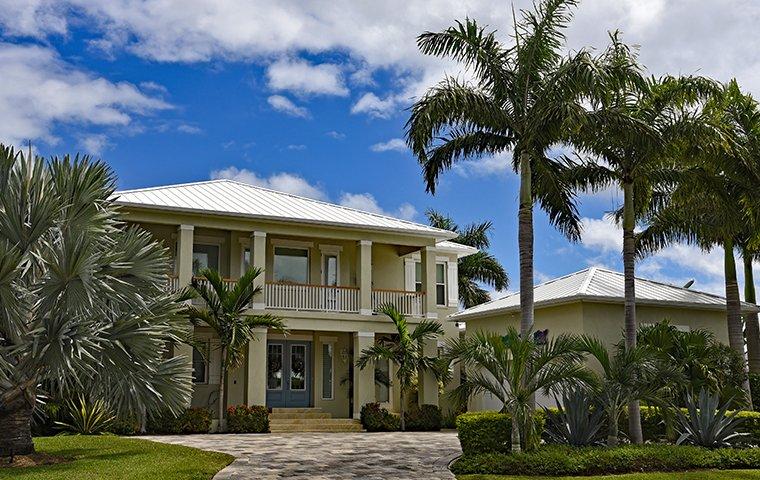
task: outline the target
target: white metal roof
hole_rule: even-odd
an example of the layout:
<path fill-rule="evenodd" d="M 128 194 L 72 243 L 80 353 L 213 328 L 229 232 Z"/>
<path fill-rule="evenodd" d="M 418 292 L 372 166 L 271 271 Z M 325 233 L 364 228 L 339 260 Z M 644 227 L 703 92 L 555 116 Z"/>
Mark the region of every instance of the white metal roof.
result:
<path fill-rule="evenodd" d="M 361 228 L 396 232 L 435 238 L 440 241 L 447 240 L 455 237 L 456 233 L 409 221 L 285 193 L 226 179 L 119 191 L 114 194 L 115 202 L 121 206 L 248 217 L 269 220 L 332 225 L 353 228 Z"/>
<path fill-rule="evenodd" d="M 474 247 L 458 243 L 451 241 L 441 241 L 436 244 L 436 249 L 438 252 L 449 253 L 453 253 L 457 254 L 457 257 L 460 258 L 468 256 L 478 252 L 479 250 Z"/>
<path fill-rule="evenodd" d="M 624 277 L 622 273 L 592 266 L 587 269 L 548 281 L 535 286 L 534 293 L 534 301 L 536 307 L 581 301 L 608 303 L 622 303 L 624 299 Z M 724 297 L 677 286 L 636 277 L 635 281 L 636 299 L 637 304 L 648 305 L 671 306 L 721 310 L 725 309 L 726 301 Z M 451 315 L 451 319 L 463 320 L 507 312 L 518 311 L 520 307 L 519 293 L 514 293 Z M 742 302 L 742 312 L 758 311 L 756 305 Z"/>

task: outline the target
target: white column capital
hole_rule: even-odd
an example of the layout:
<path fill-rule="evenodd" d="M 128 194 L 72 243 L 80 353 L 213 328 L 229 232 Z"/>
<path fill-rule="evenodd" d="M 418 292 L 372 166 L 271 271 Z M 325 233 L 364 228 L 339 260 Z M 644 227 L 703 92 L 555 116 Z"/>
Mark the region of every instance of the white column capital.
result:
<path fill-rule="evenodd" d="M 359 240 L 358 244 L 359 243 L 362 246 L 372 246 L 372 243 L 374 243 L 370 240 Z"/>
<path fill-rule="evenodd" d="M 250 236 L 253 237 L 266 237 L 267 233 L 262 231 L 253 231 Z"/>
<path fill-rule="evenodd" d="M 186 224 L 182 224 L 177 227 L 178 232 L 183 230 L 188 231 L 193 231 L 195 226 Z"/>
<path fill-rule="evenodd" d="M 363 332 L 359 331 L 361 332 L 353 332 L 353 336 L 356 338 L 374 338 L 376 333 L 372 332 Z"/>
<path fill-rule="evenodd" d="M 436 246 L 427 245 L 429 246 L 425 246 L 420 250 L 424 250 L 424 251 L 433 253 L 437 251 Z"/>

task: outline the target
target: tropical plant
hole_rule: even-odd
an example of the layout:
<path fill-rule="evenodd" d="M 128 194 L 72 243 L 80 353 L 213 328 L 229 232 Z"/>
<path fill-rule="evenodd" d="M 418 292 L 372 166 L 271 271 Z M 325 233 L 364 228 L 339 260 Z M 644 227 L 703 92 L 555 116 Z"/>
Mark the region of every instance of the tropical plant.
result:
<path fill-rule="evenodd" d="M 579 385 L 590 380 L 590 373 L 581 365 L 584 355 L 579 351 L 577 340 L 574 336 L 563 334 L 539 344 L 534 341 L 532 334 L 522 335 L 513 327 L 509 327 L 505 336 L 480 331 L 461 339 L 452 339 L 448 341 L 447 356 L 467 368 L 467 376 L 450 394 L 455 400 L 463 403 L 473 395 L 489 393 L 503 404 L 502 411 L 510 414 L 512 419 L 511 438 L 511 451 L 520 452 L 524 441 L 527 450 L 534 448 L 538 442 L 533 413 L 533 399 L 536 393 L 557 394 L 564 388 Z"/>
<path fill-rule="evenodd" d="M 625 345 L 629 348 L 636 347 L 635 274 L 636 240 L 634 230 L 643 213 L 656 204 L 677 177 L 680 164 L 673 159 L 682 144 L 702 134 L 706 124 L 693 114 L 694 106 L 716 90 L 716 86 L 712 81 L 699 77 L 684 77 L 644 78 L 644 69 L 638 65 L 637 52 L 620 41 L 619 33 L 610 34 L 611 44 L 600 59 L 609 69 L 620 69 L 620 75 L 612 76 L 599 94 L 592 98 L 595 108 L 616 111 L 642 126 L 634 131 L 627 125 L 619 123 L 595 125 L 593 129 L 580 129 L 576 134 L 574 143 L 582 153 L 592 158 L 571 166 L 568 175 L 572 185 L 586 190 L 597 191 L 614 187 L 621 190 L 623 200 L 616 216 L 622 227 L 623 245 Z M 634 401 L 629 407 L 629 430 L 632 443 L 643 444 L 639 405 Z M 627 81 L 619 81 L 621 75 L 628 75 Z"/>
<path fill-rule="evenodd" d="M 693 394 L 686 395 L 685 402 L 688 415 L 682 412 L 680 408 L 676 409 L 680 434 L 676 444 L 680 445 L 685 443 L 710 448 L 727 447 L 737 440 L 748 435 L 744 433 L 738 433 L 737 429 L 744 419 L 737 418 L 738 411 L 728 412 L 731 402 L 727 402 L 719 406 L 719 394 L 709 392 L 706 388 L 702 388 L 696 401 Z"/>
<path fill-rule="evenodd" d="M 177 295 L 166 292 L 166 273 L 170 267 L 168 252 L 145 231 L 120 223 L 112 199 L 116 179 L 105 163 L 92 161 L 85 156 L 44 159 L 0 145 L 0 426 L 0 455 L 31 453 L 34 449 L 30 432 L 30 418 L 42 383 L 53 398 L 63 398 L 63 392 L 86 391 L 91 399 L 103 399 L 119 413 L 142 411 L 153 412 L 162 407 L 177 411 L 189 402 L 191 393 L 189 360 L 181 357 L 169 358 L 169 347 L 187 335 L 187 320 L 181 315 Z"/>
<path fill-rule="evenodd" d="M 757 312 L 750 312 L 744 316 L 744 321 L 746 329 L 745 333 L 747 343 L 748 365 L 749 372 L 756 374 L 760 373 L 760 324 Z M 751 304 L 757 304 L 756 290 L 754 282 L 754 274 L 753 263 L 760 261 L 760 253 L 745 243 L 741 248 L 743 262 L 744 278 L 744 301 Z M 758 395 L 759 392 L 751 392 Z"/>
<path fill-rule="evenodd" d="M 391 337 L 381 339 L 371 346 L 363 350 L 356 361 L 356 366 L 363 370 L 370 364 L 382 360 L 387 360 L 396 366 L 396 376 L 402 401 L 400 403 L 400 430 L 405 431 L 405 400 L 407 392 L 411 389 L 419 372 L 429 372 L 439 378 L 445 375 L 438 358 L 424 355 L 424 344 L 444 334 L 441 323 L 424 319 L 411 331 L 404 315 L 400 313 L 393 304 L 386 304 L 378 307 L 378 312 L 388 316 L 394 324 L 397 334 Z"/>
<path fill-rule="evenodd" d="M 452 240 L 457 243 L 477 248 L 479 252 L 458 259 L 458 289 L 460 302 L 466 309 L 486 302 L 491 299 L 489 292 L 478 284 L 484 284 L 494 288 L 499 291 L 505 290 L 509 285 L 509 278 L 504 268 L 498 260 L 486 250 L 490 247 L 489 235 L 493 226 L 491 221 L 468 225 L 463 230 L 449 217 L 430 209 L 426 213 L 429 224 L 434 227 L 456 232 L 458 236 Z"/>
<path fill-rule="evenodd" d="M 219 348 L 221 352 L 220 379 L 218 390 L 218 415 L 220 432 L 225 430 L 225 389 L 226 377 L 228 373 L 242 366 L 245 359 L 249 342 L 256 340 L 255 328 L 269 328 L 282 333 L 287 332 L 281 318 L 268 314 L 251 315 L 246 313 L 250 306 L 252 300 L 261 290 L 261 286 L 255 285 L 255 279 L 264 271 L 257 266 L 245 272 L 233 285 L 228 285 L 216 270 L 210 269 L 201 270 L 198 275 L 192 279 L 190 287 L 192 293 L 203 299 L 203 306 L 188 305 L 185 312 L 194 326 L 201 325 L 211 328 L 219 340 Z"/>
<path fill-rule="evenodd" d="M 64 403 L 63 420 L 54 422 L 58 428 L 62 429 L 64 433 L 87 435 L 94 435 L 107 433 L 117 417 L 110 410 L 106 402 L 101 399 L 90 401 L 83 395 L 80 395 Z"/>
<path fill-rule="evenodd" d="M 627 405 L 634 401 L 646 401 L 652 404 L 662 404 L 661 384 L 667 384 L 667 378 L 676 375 L 666 369 L 656 351 L 646 346 L 638 345 L 632 348 L 627 348 L 621 345 L 615 346 L 611 352 L 602 341 L 594 337 L 582 336 L 579 349 L 591 355 L 600 370 L 589 368 L 589 373 L 592 377 L 593 392 L 596 404 L 604 410 L 608 426 L 607 439 L 607 446 L 617 446 L 619 442 L 618 424 Z"/>
<path fill-rule="evenodd" d="M 518 242 L 520 262 L 521 333 L 527 333 L 534 324 L 533 279 L 533 205 L 536 200 L 548 214 L 549 220 L 571 239 L 579 238 L 579 224 L 572 191 L 563 179 L 564 166 L 550 157 L 549 151 L 559 144 L 570 141 L 571 133 L 580 127 L 618 122 L 631 123 L 613 111 L 587 109 L 588 99 L 602 87 L 601 77 L 620 74 L 620 69 L 607 71 L 586 51 L 582 50 L 563 58 L 564 34 L 577 0 L 542 0 L 535 3 L 533 10 L 523 10 L 514 27 L 514 44 L 507 46 L 501 43 L 493 32 L 486 32 L 476 21 L 468 19 L 438 33 L 426 32 L 418 37 L 418 46 L 424 54 L 450 58 L 463 64 L 475 77 L 471 82 L 448 76 L 432 88 L 413 105 L 406 127 L 407 143 L 422 166 L 427 191 L 434 193 L 439 176 L 457 161 L 511 153 L 513 167 L 520 175 Z M 631 131 L 638 130 L 638 124 L 630 124 Z"/>
<path fill-rule="evenodd" d="M 549 443 L 563 444 L 578 447 L 595 445 L 599 443 L 599 434 L 604 424 L 603 419 L 606 412 L 601 408 L 597 408 L 588 392 L 582 389 L 575 388 L 563 393 L 561 401 L 555 397 L 558 411 L 554 412 L 545 407 L 546 420 L 544 433 Z"/>

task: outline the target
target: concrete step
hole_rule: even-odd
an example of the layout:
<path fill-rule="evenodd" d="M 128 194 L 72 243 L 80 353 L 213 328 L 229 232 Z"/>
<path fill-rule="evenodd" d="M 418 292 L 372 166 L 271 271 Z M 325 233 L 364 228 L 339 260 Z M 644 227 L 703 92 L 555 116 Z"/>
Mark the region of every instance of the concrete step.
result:
<path fill-rule="evenodd" d="M 284 419 L 280 418 L 274 419 L 270 418 L 270 425 L 352 425 L 360 422 L 356 420 L 352 419 L 315 418 L 288 418 Z"/>
<path fill-rule="evenodd" d="M 270 429 L 271 433 L 309 432 L 359 432 L 363 431 L 361 424 L 357 422 L 358 423 L 346 424 L 331 424 L 327 423 L 302 425 L 304 424 L 270 424 Z"/>
<path fill-rule="evenodd" d="M 269 414 L 270 421 L 277 419 L 277 420 L 282 419 L 327 419 L 331 418 L 331 414 L 324 412 L 316 412 L 294 413 L 291 412 L 287 413 L 276 413 L 272 412 L 274 413 Z"/>
<path fill-rule="evenodd" d="M 321 413 L 323 409 L 314 407 L 300 408 L 284 408 L 279 407 L 275 408 L 272 408 L 272 413 Z"/>

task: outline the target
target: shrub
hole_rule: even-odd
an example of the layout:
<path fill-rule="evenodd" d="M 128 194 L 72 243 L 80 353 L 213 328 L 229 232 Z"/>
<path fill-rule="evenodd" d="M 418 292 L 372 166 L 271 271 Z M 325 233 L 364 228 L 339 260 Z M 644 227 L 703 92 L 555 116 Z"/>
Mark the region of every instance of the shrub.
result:
<path fill-rule="evenodd" d="M 99 435 L 107 432 L 115 418 L 105 401 L 101 399 L 93 401 L 88 401 L 82 394 L 75 399 L 72 399 L 64 403 L 60 422 L 56 420 L 55 425 L 65 433 L 79 434 L 84 435 Z"/>
<path fill-rule="evenodd" d="M 539 476 L 582 476 L 616 474 L 635 472 L 663 472 L 705 469 L 752 469 L 760 467 L 760 449 L 736 449 L 724 448 L 712 450 L 694 446 L 681 446 L 652 444 L 641 446 L 630 445 L 612 448 L 600 447 L 588 447 L 574 448 L 566 446 L 544 446 L 535 451 L 516 454 L 492 453 L 476 455 L 464 455 L 452 465 L 452 471 L 456 474 L 489 474 Z"/>
<path fill-rule="evenodd" d="M 388 431 L 396 431 L 400 429 L 400 417 L 391 413 L 386 409 L 381 407 L 379 403 L 368 403 L 363 406 L 360 413 L 360 417 L 361 423 L 364 429 L 369 432 Z"/>
<path fill-rule="evenodd" d="M 139 421 L 135 417 L 130 415 L 131 416 L 117 416 L 111 424 L 108 430 L 111 433 L 124 436 L 133 435 L 139 432 L 140 426 Z"/>
<path fill-rule="evenodd" d="M 581 390 L 575 389 L 564 394 L 555 413 L 545 408 L 546 420 L 546 427 L 544 431 L 547 442 L 575 446 L 588 446 L 600 443 L 599 437 L 604 425 L 604 410 L 594 406 L 590 396 Z"/>
<path fill-rule="evenodd" d="M 443 420 L 441 410 L 439 406 L 428 404 L 424 404 L 420 406 L 414 405 L 405 413 L 406 429 L 410 431 L 439 431 Z"/>
<path fill-rule="evenodd" d="M 176 418 L 171 412 L 167 411 L 149 418 L 147 424 L 147 432 L 154 434 L 185 434 L 208 433 L 211 426 L 211 411 L 205 408 L 188 408 Z"/>
<path fill-rule="evenodd" d="M 742 437 L 747 437 L 746 433 L 737 432 L 739 425 L 744 421 L 736 416 L 738 412 L 727 413 L 730 403 L 729 401 L 719 406 L 720 399 L 718 394 L 709 392 L 702 387 L 696 400 L 692 395 L 688 395 L 685 402 L 688 410 L 688 415 L 680 410 L 676 410 L 679 427 L 681 434 L 676 444 L 686 443 L 711 448 L 726 447 Z"/>
<path fill-rule="evenodd" d="M 465 455 L 470 455 L 486 453 L 508 453 L 511 448 L 511 418 L 509 414 L 492 411 L 467 412 L 457 417 L 456 425 L 461 448 Z M 545 421 L 545 411 L 537 410 L 534 415 L 537 431 L 542 432 Z"/>
<path fill-rule="evenodd" d="M 228 406 L 227 413 L 227 431 L 234 433 L 269 433 L 269 417 L 267 407 L 259 405 L 245 406 L 247 405 Z"/>

